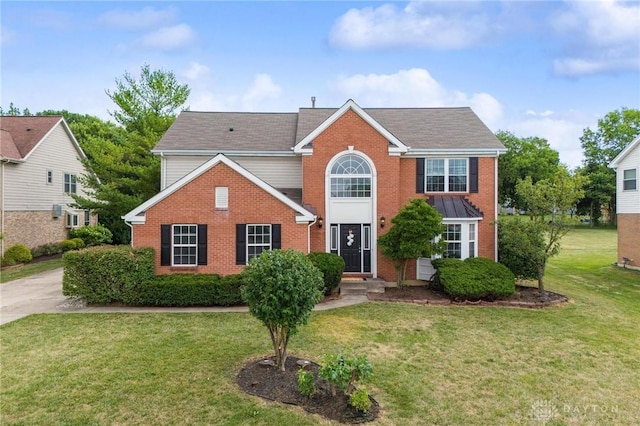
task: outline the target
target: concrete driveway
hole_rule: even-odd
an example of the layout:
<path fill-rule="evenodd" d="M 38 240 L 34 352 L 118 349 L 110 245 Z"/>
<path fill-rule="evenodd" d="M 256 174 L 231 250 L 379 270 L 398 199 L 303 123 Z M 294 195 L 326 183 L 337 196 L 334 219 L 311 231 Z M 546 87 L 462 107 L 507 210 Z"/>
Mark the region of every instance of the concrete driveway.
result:
<path fill-rule="evenodd" d="M 21 279 L 16 280 L 6 283 L 0 284 L 0 325 L 19 319 L 34 313 L 43 313 L 60 312 L 57 306 L 65 303 L 67 300 L 62 294 L 62 283 L 63 269 L 60 268 Z"/>
<path fill-rule="evenodd" d="M 37 313 L 184 313 L 207 312 L 248 312 L 248 308 L 244 306 L 220 307 L 154 307 L 106 306 L 86 305 L 81 301 L 68 299 L 62 295 L 62 288 L 63 268 L 49 271 L 0 285 L 0 325 Z M 318 304 L 313 310 L 326 310 L 367 302 L 367 295 L 347 295 L 337 299 Z"/>

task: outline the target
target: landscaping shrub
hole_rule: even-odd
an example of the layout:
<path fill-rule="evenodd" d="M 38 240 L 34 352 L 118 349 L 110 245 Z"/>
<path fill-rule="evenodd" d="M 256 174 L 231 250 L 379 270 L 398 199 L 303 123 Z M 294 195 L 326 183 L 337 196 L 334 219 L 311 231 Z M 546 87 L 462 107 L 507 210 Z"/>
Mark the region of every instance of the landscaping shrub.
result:
<path fill-rule="evenodd" d="M 372 404 L 367 391 L 363 388 L 359 388 L 352 393 L 349 399 L 349 405 L 361 412 L 366 412 L 370 409 Z"/>
<path fill-rule="evenodd" d="M 3 260 L 3 264 L 12 265 L 17 263 L 21 263 L 30 262 L 33 258 L 31 251 L 29 248 L 21 244 L 15 244 L 7 249 L 4 254 Z"/>
<path fill-rule="evenodd" d="M 84 241 L 80 238 L 72 238 L 71 241 L 73 241 L 75 244 L 75 248 L 77 249 L 81 249 L 85 247 L 86 246 Z"/>
<path fill-rule="evenodd" d="M 63 280 L 63 295 L 68 296 L 74 296 L 81 297 L 90 303 L 107 303 L 115 301 L 122 301 L 126 289 L 143 287 L 143 284 L 153 278 L 155 269 L 154 258 L 154 250 L 150 248 L 134 249 L 128 246 L 103 246 L 87 248 L 82 250 L 66 252 L 63 256 L 64 271 Z"/>
<path fill-rule="evenodd" d="M 75 240 L 68 239 L 60 242 L 59 245 L 60 249 L 64 252 L 74 250 L 78 248 Z"/>
<path fill-rule="evenodd" d="M 456 259 L 446 259 L 443 263 L 439 260 L 434 263 L 437 269 L 436 279 L 443 287 L 445 292 L 455 299 L 501 298 L 511 296 L 515 291 L 515 278 L 512 272 L 505 266 L 484 258 L 469 258 L 463 261 Z"/>
<path fill-rule="evenodd" d="M 112 238 L 113 236 L 110 230 L 101 225 L 88 225 L 70 230 L 70 238 L 81 238 L 84 242 L 86 246 L 90 246 L 104 244 L 108 244 L 112 242 Z"/>
<path fill-rule="evenodd" d="M 302 395 L 307 397 L 311 397 L 316 391 L 315 379 L 313 373 L 304 369 L 300 368 L 297 372 L 297 380 L 298 388 Z"/>
<path fill-rule="evenodd" d="M 322 273 L 325 287 L 324 290 L 324 294 L 327 295 L 331 294 L 340 284 L 345 266 L 345 262 L 342 257 L 334 253 L 316 252 L 308 253 L 308 257 L 312 262 Z"/>
<path fill-rule="evenodd" d="M 51 243 L 39 246 L 32 249 L 32 254 L 34 258 L 45 256 L 51 256 L 56 255 L 62 253 L 62 249 L 60 247 L 59 243 Z"/>
<path fill-rule="evenodd" d="M 152 279 L 143 283 L 133 291 L 128 287 L 124 300 L 127 304 L 153 306 L 227 306 L 241 304 L 240 288 L 243 282 L 238 275 L 231 275 L 224 277 L 214 274 L 173 274 L 156 276 Z"/>
<path fill-rule="evenodd" d="M 330 354 L 325 356 L 324 363 L 318 371 L 318 375 L 329 383 L 331 387 L 332 395 L 336 396 L 336 389 L 348 395 L 355 390 L 355 386 L 359 381 L 368 379 L 372 375 L 373 369 L 365 354 L 354 357 L 349 356 L 342 352 L 338 354 Z"/>

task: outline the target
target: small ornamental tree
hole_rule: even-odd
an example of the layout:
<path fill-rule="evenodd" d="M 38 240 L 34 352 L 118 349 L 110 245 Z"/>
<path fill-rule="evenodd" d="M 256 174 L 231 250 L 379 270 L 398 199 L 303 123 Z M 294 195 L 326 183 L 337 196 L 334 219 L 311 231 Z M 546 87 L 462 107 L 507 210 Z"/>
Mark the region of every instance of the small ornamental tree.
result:
<path fill-rule="evenodd" d="M 242 273 L 245 284 L 242 288 L 242 297 L 249 307 L 250 313 L 259 320 L 268 328 L 274 348 L 277 366 L 281 371 L 285 371 L 286 353 L 290 336 L 297 331 L 298 326 L 306 324 L 313 308 L 322 298 L 324 283 L 322 274 L 303 253 L 291 250 L 264 251 L 259 257 L 252 259 Z"/>
<path fill-rule="evenodd" d="M 508 267 L 514 274 L 517 278 L 527 280 L 537 280 L 540 268 L 544 269 L 545 259 L 545 225 L 522 217 L 500 219 L 498 223 L 498 261 Z"/>
<path fill-rule="evenodd" d="M 391 220 L 392 226 L 387 233 L 378 238 L 378 244 L 384 256 L 394 261 L 397 274 L 397 283 L 400 288 L 404 285 L 406 270 L 409 260 L 421 257 L 432 257 L 430 256 L 444 252 L 444 241 L 435 238 L 444 232 L 444 228 L 440 214 L 422 199 L 413 199 L 406 205 Z"/>

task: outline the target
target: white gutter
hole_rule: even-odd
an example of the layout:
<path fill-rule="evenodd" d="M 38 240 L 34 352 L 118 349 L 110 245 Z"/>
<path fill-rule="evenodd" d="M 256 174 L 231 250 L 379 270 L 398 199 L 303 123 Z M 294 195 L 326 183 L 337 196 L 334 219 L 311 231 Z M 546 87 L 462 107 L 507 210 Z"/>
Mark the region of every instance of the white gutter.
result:
<path fill-rule="evenodd" d="M 132 224 L 125 220 L 124 219 L 125 224 L 130 227 L 131 231 L 131 238 L 130 245 L 132 248 L 134 247 L 133 244 L 134 241 L 133 240 L 134 233 L 133 232 L 133 228 Z"/>

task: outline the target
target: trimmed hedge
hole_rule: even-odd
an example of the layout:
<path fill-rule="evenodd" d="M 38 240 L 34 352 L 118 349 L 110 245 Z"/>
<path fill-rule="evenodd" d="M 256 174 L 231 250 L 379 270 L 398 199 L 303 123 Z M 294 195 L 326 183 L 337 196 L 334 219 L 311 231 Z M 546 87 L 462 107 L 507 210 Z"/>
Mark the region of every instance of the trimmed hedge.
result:
<path fill-rule="evenodd" d="M 39 246 L 32 249 L 32 254 L 34 258 L 45 256 L 50 256 L 60 254 L 62 253 L 62 249 L 60 247 L 59 243 L 51 243 Z"/>
<path fill-rule="evenodd" d="M 345 266 L 345 262 L 342 257 L 333 253 L 317 252 L 313 252 L 306 255 L 311 261 L 323 274 L 324 286 L 324 294 L 327 295 L 331 294 L 340 284 Z"/>
<path fill-rule="evenodd" d="M 153 278 L 155 269 L 154 258 L 154 250 L 150 248 L 133 249 L 128 246 L 99 246 L 76 251 L 68 251 L 63 256 L 64 271 L 63 280 L 63 295 L 80 297 L 91 303 L 107 303 L 123 300 L 124 289 L 141 286 Z"/>
<path fill-rule="evenodd" d="M 237 274 L 221 277 L 215 274 L 174 274 L 157 276 L 135 287 L 128 287 L 125 293 L 125 303 L 133 305 L 156 306 L 227 306 L 242 304 L 240 288 L 243 284 L 241 277 Z"/>
<path fill-rule="evenodd" d="M 456 259 L 439 259 L 432 261 L 437 270 L 435 279 L 438 284 L 442 285 L 445 292 L 456 299 L 504 298 L 512 295 L 515 291 L 515 278 L 513 274 L 506 266 L 485 258 L 468 258 L 463 261 Z"/>

